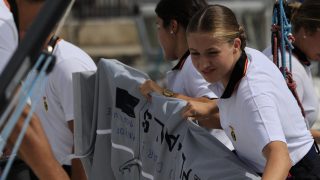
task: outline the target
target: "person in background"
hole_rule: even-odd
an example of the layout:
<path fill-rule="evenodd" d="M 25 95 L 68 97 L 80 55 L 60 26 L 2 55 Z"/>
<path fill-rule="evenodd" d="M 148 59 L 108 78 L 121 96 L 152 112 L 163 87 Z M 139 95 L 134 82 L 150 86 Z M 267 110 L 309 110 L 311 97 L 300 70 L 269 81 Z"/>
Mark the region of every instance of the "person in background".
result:
<path fill-rule="evenodd" d="M 295 39 L 293 43 L 294 48 L 292 52 L 292 73 L 293 79 L 296 83 L 296 91 L 300 101 L 301 101 L 304 111 L 305 115 L 305 119 L 308 126 L 310 128 L 314 125 L 318 117 L 319 111 L 319 99 L 316 94 L 311 71 L 312 70 L 312 66 L 311 62 L 320 62 L 320 10 L 319 12 L 320 5 L 319 1 L 315 0 L 306 0 L 300 5 L 296 2 L 288 6 L 295 10 L 289 11 L 292 12 L 289 16 L 290 20 L 292 24 L 292 32 Z M 316 130 L 311 129 L 312 134 L 316 141 L 320 142 L 320 132 Z M 271 59 L 274 59 L 271 51 L 271 47 L 265 49 L 263 53 Z M 290 54 L 286 51 L 286 59 L 289 59 Z"/>
<path fill-rule="evenodd" d="M 246 47 L 246 41 L 244 29 L 239 25 L 234 13 L 229 8 L 219 5 L 212 5 L 195 14 L 188 26 L 187 31 L 187 38 L 193 64 L 206 80 L 211 83 L 210 88 L 220 97 L 217 103 L 219 108 L 220 120 L 220 124 L 233 144 L 237 155 L 242 161 L 262 176 L 262 179 L 285 179 L 289 176 L 289 172 L 295 178 L 309 178 L 320 179 L 320 158 L 315 149 L 312 136 L 305 123 L 299 107 L 294 97 L 288 88 L 284 79 L 278 68 L 261 52 L 251 48 Z M 184 109 L 184 116 L 187 117 L 191 115 L 196 106 L 190 102 Z"/>
<path fill-rule="evenodd" d="M 80 160 L 75 158 L 72 162 L 68 159 L 73 151 L 73 122 L 74 118 L 73 113 L 73 94 L 72 73 L 83 71 L 96 70 L 96 66 L 92 59 L 87 54 L 77 47 L 66 41 L 60 38 L 56 38 L 48 37 L 48 42 L 53 48 L 53 53 L 56 57 L 56 63 L 54 69 L 48 76 L 48 80 L 44 87 L 43 91 L 38 93 L 42 101 L 38 104 L 35 112 L 38 116 L 41 122 L 47 136 L 55 157 L 72 179 L 86 179 L 86 177 Z M 15 35 L 22 39 L 44 3 L 46 0 L 1 0 L 3 4 L 5 4 L 12 14 L 13 19 L 15 26 L 10 26 L 12 33 L 19 33 Z M 11 172 L 12 178 L 19 176 L 19 173 Z M 31 179 L 35 179 L 31 171 Z M 18 42 L 9 42 L 12 44 L 17 44 Z M 26 176 L 23 175 L 22 179 L 26 179 Z M 4 41 L 0 43 L 5 43 L 8 41 Z M 19 168 L 13 168 L 14 171 Z M 14 40 L 18 40 L 16 37 Z"/>
<path fill-rule="evenodd" d="M 36 174 L 39 179 L 62 179 L 60 180 L 68 179 L 68 177 L 61 166 L 56 160 L 51 150 L 50 146 L 41 126 L 39 119 L 33 115 L 31 123 L 27 131 L 19 150 L 19 156 L 34 170 Z M 12 11 L 14 10 L 10 6 L 10 2 L 1 0 L 0 3 L 0 75 L 14 52 L 18 44 L 19 40 L 18 32 Z M 23 123 L 23 119 L 25 119 L 29 111 L 29 107 L 26 107 L 20 119 L 10 137 L 8 143 L 13 146 L 18 134 L 22 128 Z M 26 171 L 19 174 L 27 173 L 28 169 L 24 164 L 18 167 L 26 168 Z M 25 178 L 23 179 L 28 179 L 31 177 L 21 176 L 18 175 L 14 177 Z"/>
<path fill-rule="evenodd" d="M 159 42 L 162 48 L 165 59 L 172 61 L 178 61 L 176 65 L 168 72 L 166 77 L 167 81 L 167 88 L 163 88 L 158 85 L 152 80 L 148 80 L 141 85 L 140 89 L 142 93 L 146 98 L 151 99 L 149 93 L 156 92 L 163 95 L 197 103 L 198 108 L 194 110 L 190 117 L 199 121 L 201 126 L 205 126 L 210 129 L 214 126 L 209 124 L 215 121 L 210 121 L 210 119 L 219 119 L 219 111 L 216 104 L 216 96 L 208 87 L 209 84 L 204 80 L 200 73 L 196 70 L 192 64 L 186 37 L 186 29 L 189 22 L 194 13 L 204 8 L 209 4 L 204 0 L 160 0 L 156 7 L 155 11 L 157 15 L 156 23 L 157 27 L 157 33 Z M 222 129 L 213 129 L 211 132 L 216 138 L 230 149 L 233 150 L 231 143 Z"/>

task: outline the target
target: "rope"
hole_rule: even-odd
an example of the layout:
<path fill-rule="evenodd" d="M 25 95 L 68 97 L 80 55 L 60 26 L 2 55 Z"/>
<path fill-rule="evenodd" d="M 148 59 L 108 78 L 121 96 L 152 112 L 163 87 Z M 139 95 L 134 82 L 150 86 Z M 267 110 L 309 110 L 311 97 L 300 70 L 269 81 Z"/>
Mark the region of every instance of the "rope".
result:
<path fill-rule="evenodd" d="M 56 36 L 60 36 L 59 35 L 63 26 L 64 25 L 67 18 L 70 13 L 74 3 L 75 3 L 75 0 L 71 0 L 71 1 L 66 10 L 63 16 L 58 24 L 57 28 L 54 35 Z"/>
<path fill-rule="evenodd" d="M 272 24 L 272 48 L 273 60 L 274 64 L 276 64 L 279 68 L 279 63 L 278 48 L 278 43 L 279 45 L 278 39 L 279 35 L 278 33 L 280 28 L 278 27 L 280 26 L 278 26 L 274 24 L 273 26 Z"/>
<path fill-rule="evenodd" d="M 1 138 L 2 136 L 3 141 L 0 142 L 0 151 L 4 151 L 3 150 L 6 144 L 7 140 L 13 129 L 18 120 L 19 117 L 23 110 L 24 106 L 23 102 L 27 102 L 28 97 L 23 94 L 22 92 L 28 92 L 31 87 L 34 86 L 34 80 L 30 78 L 30 80 L 27 80 L 25 84 L 22 87 L 18 97 L 20 99 L 19 100 L 14 112 L 11 116 L 9 120 L 3 129 L 1 133 Z M 12 106 L 5 110 L 6 113 L 1 117 L 0 122 L 1 128 L 3 125 L 9 117 L 11 111 L 12 113 L 14 106 Z M 34 67 L 33 66 L 32 70 L 35 70 L 36 67 L 37 69 L 44 60 L 44 56 L 42 55 L 41 55 Z"/>
<path fill-rule="evenodd" d="M 283 6 L 284 4 L 282 0 L 278 0 L 274 6 L 272 21 L 273 22 L 271 32 L 272 30 L 272 47 L 273 61 L 278 67 L 282 73 L 286 81 L 288 87 L 292 93 L 296 100 L 301 110 L 303 117 L 305 117 L 305 114 L 303 106 L 300 100 L 296 91 L 296 83 L 293 79 L 292 74 L 292 51 L 293 47 L 292 42 L 294 42 L 294 38 L 291 32 L 291 26 L 288 21 L 286 17 L 285 11 Z M 287 67 L 287 65 L 286 52 L 288 52 L 289 56 L 289 71 Z M 279 61 L 279 56 L 278 54 L 280 50 L 281 56 L 281 67 Z"/>
<path fill-rule="evenodd" d="M 280 0 L 275 3 L 272 21 L 273 22 L 272 29 L 272 49 L 273 59 L 274 63 L 278 66 L 284 77 L 286 81 L 288 87 L 292 93 L 296 100 L 301 110 L 303 117 L 305 117 L 305 111 L 296 91 L 296 83 L 293 79 L 292 74 L 292 49 L 294 49 L 292 43 L 295 40 L 291 32 L 291 26 L 288 21 L 286 17 L 283 5 L 283 2 L 284 1 Z M 287 65 L 286 60 L 286 52 L 288 52 L 289 56 L 289 71 L 286 65 Z M 280 49 L 281 57 L 281 67 L 279 64 L 279 57 L 278 55 Z"/>
<path fill-rule="evenodd" d="M 304 118 L 305 116 L 305 112 L 302 104 L 297 93 L 296 88 L 297 87 L 296 83 L 293 79 L 292 73 L 286 68 L 285 70 L 282 70 L 282 67 L 281 70 L 284 71 L 285 71 L 286 75 L 286 80 L 285 78 L 287 85 L 295 98 L 296 99 L 299 106 L 302 114 L 303 116 Z"/>
<path fill-rule="evenodd" d="M 45 83 L 43 83 L 46 77 L 46 71 L 51 62 L 54 58 L 51 56 L 49 56 L 45 59 L 43 54 L 39 58 L 36 64 L 33 69 L 36 69 L 44 60 L 46 60 L 44 65 L 41 69 L 39 73 L 33 78 L 31 77 L 27 79 L 25 84 L 23 85 L 19 94 L 19 100 L 17 105 L 13 113 L 1 133 L 2 140 L 0 143 L 0 147 L 1 151 L 2 151 L 7 142 L 8 138 L 19 119 L 21 115 L 23 110 L 27 103 L 28 97 L 35 96 L 35 102 L 32 103 L 31 108 L 23 124 L 22 130 L 21 130 L 15 143 L 12 152 L 13 155 L 10 156 L 2 174 L 0 180 L 6 179 L 8 174 L 15 157 L 15 154 L 17 154 L 20 145 L 23 139 L 24 135 L 31 120 L 32 115 L 37 105 L 37 101 L 41 98 L 38 94 L 34 94 L 36 86 L 41 83 L 41 86 L 44 86 Z"/>
<path fill-rule="evenodd" d="M 12 131 L 19 120 L 26 105 L 29 97 L 35 97 L 27 116 L 23 124 L 22 129 L 19 133 L 18 137 L 15 143 L 12 151 L 12 155 L 10 156 L 2 174 L 0 180 L 4 180 L 7 176 L 15 158 L 15 154 L 17 154 L 19 147 L 22 142 L 24 136 L 30 122 L 32 118 L 32 115 L 38 103 L 40 96 L 34 92 L 37 86 L 43 89 L 46 81 L 46 73 L 51 63 L 55 61 L 55 57 L 50 52 L 48 53 L 43 52 L 40 55 L 36 63 L 33 67 L 29 74 L 30 76 L 34 72 L 39 72 L 34 74 L 34 77 L 28 77 L 26 81 L 18 91 L 11 101 L 9 105 L 1 116 L 0 119 L 0 127 L 3 127 L 0 133 L 0 153 L 3 150 Z M 59 34 L 60 31 L 65 21 L 67 16 L 70 12 L 72 6 L 75 1 L 76 0 L 72 0 L 68 7 L 63 17 L 58 25 L 57 30 L 54 34 Z"/>
<path fill-rule="evenodd" d="M 271 37 L 272 47 L 273 61 L 279 68 L 283 75 L 286 81 L 288 87 L 292 93 L 298 104 L 300 108 L 302 114 L 305 119 L 305 113 L 303 105 L 297 93 L 296 88 L 297 85 L 292 76 L 292 51 L 294 48 L 292 44 L 295 40 L 291 32 L 291 26 L 288 21 L 286 17 L 283 5 L 283 0 L 278 0 L 274 6 L 272 21 L 272 39 Z M 286 50 L 289 54 L 289 71 L 286 65 L 286 54 L 285 56 Z M 281 56 L 281 68 L 279 62 L 279 58 L 278 54 L 280 48 Z M 319 154 L 319 148 L 316 142 L 314 140 L 314 145 Z M 305 122 L 309 130 L 310 128 L 307 122 Z"/>
<path fill-rule="evenodd" d="M 285 11 L 283 5 L 283 0 L 278 0 L 274 6 L 273 12 L 272 23 L 272 52 L 274 59 L 275 64 L 279 67 L 280 66 L 278 53 L 280 49 L 281 59 L 281 67 L 282 67 L 281 71 L 284 77 L 286 78 L 286 74 L 285 69 L 287 65 L 286 55 L 285 54 L 287 49 L 289 49 L 289 66 L 290 72 L 292 68 L 291 59 L 293 46 L 292 43 L 294 39 L 291 32 L 291 26 L 286 17 Z"/>

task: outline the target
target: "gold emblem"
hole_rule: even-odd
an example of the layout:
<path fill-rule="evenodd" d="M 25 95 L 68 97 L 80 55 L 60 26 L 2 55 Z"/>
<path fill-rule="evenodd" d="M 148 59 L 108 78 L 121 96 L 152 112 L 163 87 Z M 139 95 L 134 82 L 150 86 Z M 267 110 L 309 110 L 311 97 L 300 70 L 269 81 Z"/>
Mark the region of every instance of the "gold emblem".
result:
<path fill-rule="evenodd" d="M 174 92 L 170 91 L 172 90 L 167 89 L 163 89 L 163 90 L 162 94 L 167 97 L 173 97 L 175 95 Z"/>
<path fill-rule="evenodd" d="M 231 130 L 231 136 L 234 141 L 236 141 L 236 136 L 234 130 L 235 129 L 231 126 L 229 126 Z"/>
<path fill-rule="evenodd" d="M 48 105 L 47 100 L 45 96 L 43 96 L 43 101 L 44 107 L 46 112 L 48 112 Z"/>

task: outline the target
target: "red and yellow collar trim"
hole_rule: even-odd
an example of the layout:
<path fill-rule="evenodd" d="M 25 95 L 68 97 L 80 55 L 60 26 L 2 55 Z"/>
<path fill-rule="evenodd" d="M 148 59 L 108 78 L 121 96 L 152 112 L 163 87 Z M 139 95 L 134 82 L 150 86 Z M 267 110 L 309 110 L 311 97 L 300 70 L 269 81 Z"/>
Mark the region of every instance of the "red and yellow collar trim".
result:
<path fill-rule="evenodd" d="M 190 54 L 190 51 L 189 50 L 186 52 L 185 53 L 180 59 L 177 65 L 172 68 L 172 70 L 181 70 L 187 58 Z"/>

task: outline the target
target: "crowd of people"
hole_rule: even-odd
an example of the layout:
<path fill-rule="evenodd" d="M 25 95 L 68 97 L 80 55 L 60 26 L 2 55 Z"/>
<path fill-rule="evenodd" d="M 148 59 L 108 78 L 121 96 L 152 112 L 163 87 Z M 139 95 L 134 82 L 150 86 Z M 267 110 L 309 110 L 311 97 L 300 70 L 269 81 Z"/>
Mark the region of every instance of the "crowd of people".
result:
<path fill-rule="evenodd" d="M 292 72 L 298 98 L 294 96 L 288 87 L 286 81 L 278 67 L 274 63 L 271 48 L 267 48 L 264 52 L 246 46 L 246 32 L 237 20 L 234 12 L 227 7 L 220 5 L 210 5 L 204 0 L 160 0 L 155 9 L 158 40 L 162 48 L 165 59 L 178 62 L 167 74 L 167 87 L 161 87 L 151 80 L 147 80 L 139 87 L 142 94 L 152 103 L 152 91 L 168 97 L 185 100 L 187 104 L 183 110 L 182 116 L 198 124 L 207 130 L 247 165 L 264 179 L 320 179 L 320 160 L 315 141 L 319 141 L 320 136 L 318 131 L 310 129 L 318 118 L 319 101 L 314 89 L 311 72 L 311 61 L 320 61 L 320 3 L 316 0 L 306 0 L 293 10 L 289 18 L 292 25 L 293 40 Z M 97 69 L 94 62 L 86 53 L 74 45 L 60 38 L 55 38 L 53 54 L 58 58 L 54 70 L 50 73 L 39 103 L 20 148 L 18 157 L 12 168 L 8 179 L 87 179 L 79 158 L 68 162 L 67 158 L 73 151 L 73 106 L 72 73 Z M 0 74 L 45 1 L 41 0 L 0 0 Z M 27 106 L 10 138 L 7 150 L 14 143 L 21 128 L 23 120 L 29 111 Z M 52 42 L 54 31 L 46 43 Z M 291 55 L 287 51 L 286 58 Z M 302 113 L 299 101 L 302 105 Z"/>

